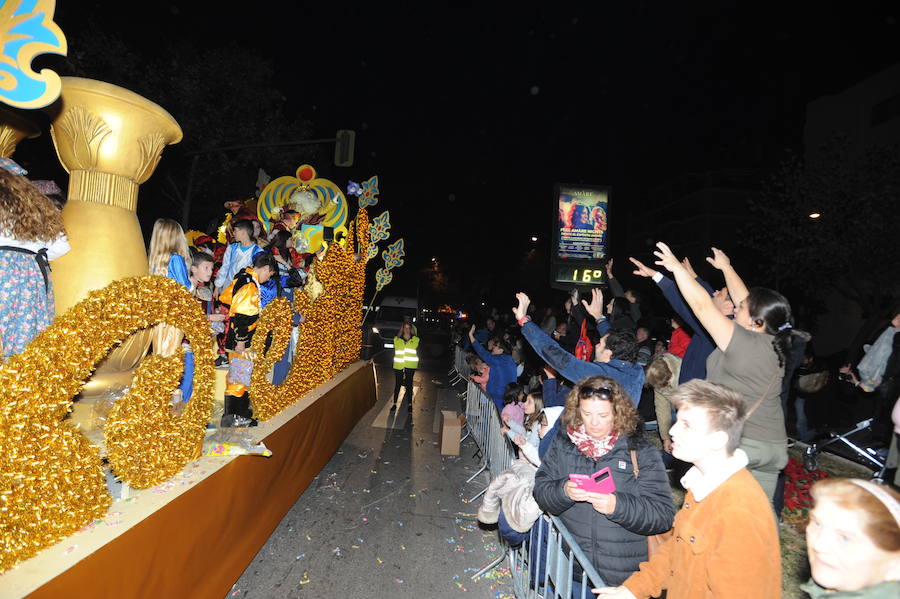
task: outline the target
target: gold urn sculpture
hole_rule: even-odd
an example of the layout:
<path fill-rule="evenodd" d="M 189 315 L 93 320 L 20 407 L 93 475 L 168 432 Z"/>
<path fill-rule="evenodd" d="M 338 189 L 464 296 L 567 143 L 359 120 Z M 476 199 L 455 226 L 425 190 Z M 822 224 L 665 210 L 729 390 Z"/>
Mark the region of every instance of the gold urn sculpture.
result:
<path fill-rule="evenodd" d="M 51 135 L 58 157 L 70 176 L 67 201 L 62 214 L 72 250 L 52 263 L 56 314 L 62 314 L 92 291 L 122 278 L 146 274 L 148 270 L 147 255 L 136 211 L 139 187 L 154 171 L 166 146 L 181 141 L 183 134 L 176 120 L 162 107 L 131 91 L 109 83 L 76 77 L 62 77 L 62 94 L 58 101 L 44 110 L 51 115 Z M 150 330 L 134 334 L 110 354 L 83 391 L 87 395 L 101 393 L 117 380 L 130 383 L 130 372 L 145 355 L 150 343 Z"/>

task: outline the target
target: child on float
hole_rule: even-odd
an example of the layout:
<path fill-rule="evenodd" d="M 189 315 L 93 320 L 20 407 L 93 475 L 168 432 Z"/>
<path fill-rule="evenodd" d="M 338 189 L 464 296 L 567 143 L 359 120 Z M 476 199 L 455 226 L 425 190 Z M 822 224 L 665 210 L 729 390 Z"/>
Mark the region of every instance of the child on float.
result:
<path fill-rule="evenodd" d="M 210 284 L 214 267 L 214 258 L 206 252 L 192 252 L 192 260 L 189 272 L 190 289 L 192 294 L 200 303 L 214 334 L 225 333 L 224 322 L 227 318 L 226 314 L 215 311 L 215 303 Z"/>
<path fill-rule="evenodd" d="M 254 258 L 264 250 L 254 242 L 254 225 L 250 220 L 244 219 L 234 222 L 233 228 L 235 242 L 228 246 L 223 257 L 221 266 L 215 280 L 215 288 L 220 294 L 223 289 L 231 284 L 238 273 L 243 269 L 251 266 Z"/>
<path fill-rule="evenodd" d="M 52 201 L 45 196 L 24 176 L 27 172 L 10 159 L 4 157 L 0 162 L 0 274 L 0 340 L 3 358 L 21 353 L 32 339 L 49 326 L 55 315 L 53 288 L 49 275 L 50 267 L 49 262 L 67 253 L 70 248 L 60 213 Z"/>
<path fill-rule="evenodd" d="M 154 224 L 148 254 L 149 270 L 150 274 L 163 276 L 172 279 L 191 291 L 191 284 L 187 265 L 192 262 L 185 235 L 179 223 L 171 219 L 160 218 Z M 181 401 L 188 401 L 192 393 L 192 387 L 194 367 L 194 356 L 189 344 L 180 329 L 166 323 L 161 323 L 154 326 L 152 340 L 153 352 L 164 358 L 171 357 L 182 345 L 185 349 L 183 378 L 179 386 Z"/>
<path fill-rule="evenodd" d="M 220 426 L 224 427 L 245 426 L 254 426 L 258 423 L 253 419 L 248 392 L 253 365 L 253 356 L 250 352 L 253 336 L 262 307 L 261 294 L 261 286 L 278 273 L 277 263 L 270 252 L 262 252 L 255 256 L 251 266 L 240 271 L 234 280 L 220 295 L 220 301 L 229 308 L 229 326 L 226 335 L 226 348 L 229 352 L 230 366 L 226 382 L 224 414 Z M 262 349 L 253 347 L 257 351 Z"/>

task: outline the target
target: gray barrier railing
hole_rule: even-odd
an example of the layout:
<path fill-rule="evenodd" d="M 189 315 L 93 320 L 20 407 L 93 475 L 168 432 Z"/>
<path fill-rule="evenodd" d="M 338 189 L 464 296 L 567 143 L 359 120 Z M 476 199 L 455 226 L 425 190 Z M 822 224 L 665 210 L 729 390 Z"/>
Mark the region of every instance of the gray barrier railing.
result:
<path fill-rule="evenodd" d="M 501 564 L 504 560 L 508 562 L 515 594 L 518 599 L 549 598 L 592 598 L 591 588 L 606 585 L 566 528 L 558 518 L 544 514 L 535 523 L 529 535 L 522 544 L 515 548 L 510 547 L 500 538 L 506 553 L 471 577 L 475 579 Z M 466 395 L 465 412 L 468 430 L 479 450 L 481 462 L 479 470 L 467 480 L 466 485 L 486 470 L 494 476 L 510 468 L 516 457 L 516 447 L 500 432 L 501 424 L 499 415 L 493 403 L 477 384 L 469 381 Z M 468 379 L 469 370 L 462 348 L 457 347 L 454 357 L 454 370 Z M 468 501 L 474 501 L 485 492 L 484 488 Z"/>

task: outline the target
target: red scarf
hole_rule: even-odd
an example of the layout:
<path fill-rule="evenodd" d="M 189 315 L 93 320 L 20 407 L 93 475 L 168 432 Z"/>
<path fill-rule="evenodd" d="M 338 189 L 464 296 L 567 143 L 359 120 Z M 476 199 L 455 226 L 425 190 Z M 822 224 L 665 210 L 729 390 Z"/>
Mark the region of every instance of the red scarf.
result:
<path fill-rule="evenodd" d="M 568 428 L 567 431 L 569 438 L 576 446 L 582 454 L 589 458 L 596 460 L 609 453 L 615 444 L 618 438 L 618 432 L 614 431 L 609 435 L 599 440 L 592 437 L 585 432 L 584 425 L 580 425 L 578 429 Z"/>

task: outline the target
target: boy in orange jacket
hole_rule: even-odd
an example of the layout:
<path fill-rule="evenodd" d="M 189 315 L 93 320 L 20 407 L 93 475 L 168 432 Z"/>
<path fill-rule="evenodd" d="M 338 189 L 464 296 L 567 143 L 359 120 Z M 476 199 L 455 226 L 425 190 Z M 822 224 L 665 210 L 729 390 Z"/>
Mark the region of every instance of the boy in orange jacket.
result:
<path fill-rule="evenodd" d="M 747 455 L 738 447 L 747 410 L 741 396 L 723 386 L 696 379 L 678 387 L 669 398 L 679 414 L 671 432 L 673 456 L 694 465 L 680 481 L 687 490 L 683 506 L 675 516 L 673 534 L 656 553 L 620 586 L 593 589 L 600 598 L 641 599 L 658 595 L 666 588 L 668 599 L 722 598 L 733 599 L 775 599 L 781 597 L 781 561 L 777 528 L 768 497 L 746 468 Z"/>

